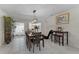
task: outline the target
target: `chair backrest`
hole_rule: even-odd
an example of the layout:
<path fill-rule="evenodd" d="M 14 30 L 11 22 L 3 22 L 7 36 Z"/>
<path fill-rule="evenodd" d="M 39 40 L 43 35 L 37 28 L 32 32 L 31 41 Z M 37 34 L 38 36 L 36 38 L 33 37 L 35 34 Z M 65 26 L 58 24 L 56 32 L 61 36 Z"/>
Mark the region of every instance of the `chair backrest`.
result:
<path fill-rule="evenodd" d="M 41 35 L 41 32 L 33 32 L 32 35 L 39 36 Z"/>
<path fill-rule="evenodd" d="M 42 35 L 41 36 L 41 32 L 33 32 L 32 35 L 35 36 L 35 39 L 40 39 Z"/>
<path fill-rule="evenodd" d="M 58 27 L 57 30 L 58 31 L 63 31 L 63 28 L 62 27 Z"/>

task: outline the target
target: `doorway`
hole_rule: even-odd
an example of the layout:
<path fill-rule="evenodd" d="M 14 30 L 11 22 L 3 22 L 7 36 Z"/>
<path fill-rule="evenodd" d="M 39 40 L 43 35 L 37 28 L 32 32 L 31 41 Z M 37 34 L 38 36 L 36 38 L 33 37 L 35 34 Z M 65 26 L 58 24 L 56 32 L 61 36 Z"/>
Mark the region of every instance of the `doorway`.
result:
<path fill-rule="evenodd" d="M 25 23 L 17 22 L 13 25 L 15 26 L 14 32 L 14 36 L 19 35 L 25 35 L 24 24 Z"/>
<path fill-rule="evenodd" d="M 25 36 L 24 23 L 19 22 L 15 22 L 14 25 L 15 26 L 14 31 L 14 37 L 12 41 L 12 46 L 15 51 L 22 52 L 26 50 L 26 38 L 25 40 L 26 37 Z"/>

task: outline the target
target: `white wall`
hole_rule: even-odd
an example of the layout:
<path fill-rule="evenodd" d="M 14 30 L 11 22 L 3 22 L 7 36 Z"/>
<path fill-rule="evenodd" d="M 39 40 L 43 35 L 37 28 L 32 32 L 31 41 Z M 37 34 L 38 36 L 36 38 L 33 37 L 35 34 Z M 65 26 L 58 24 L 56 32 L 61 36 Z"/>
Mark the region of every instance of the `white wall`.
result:
<path fill-rule="evenodd" d="M 72 9 L 71 9 L 57 14 L 53 16 L 54 19 L 52 20 L 56 20 L 55 17 L 60 14 L 62 14 L 68 12 L 70 13 L 69 24 L 61 24 L 62 27 L 64 27 L 64 30 L 69 32 L 69 46 L 79 48 L 79 7 L 77 7 Z M 56 22 L 57 21 L 53 22 L 56 23 Z M 56 26 L 58 26 L 57 24 Z"/>
<path fill-rule="evenodd" d="M 4 42 L 4 22 L 2 17 L 8 14 L 4 13 L 1 9 L 0 11 L 0 47 Z"/>
<path fill-rule="evenodd" d="M 45 20 L 46 22 L 45 21 L 46 27 L 46 34 L 48 34 L 50 30 L 55 30 L 56 29 L 56 25 L 55 21 L 56 23 L 55 17 L 51 16 Z"/>

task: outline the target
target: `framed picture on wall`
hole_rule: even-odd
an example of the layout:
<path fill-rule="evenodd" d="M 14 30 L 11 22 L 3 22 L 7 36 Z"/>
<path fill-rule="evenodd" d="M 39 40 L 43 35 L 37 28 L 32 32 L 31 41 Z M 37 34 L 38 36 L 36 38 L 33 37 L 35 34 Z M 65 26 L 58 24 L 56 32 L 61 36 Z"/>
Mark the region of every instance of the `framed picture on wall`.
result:
<path fill-rule="evenodd" d="M 65 14 L 61 14 L 57 16 L 56 15 L 56 20 L 57 24 L 69 24 L 69 13 L 63 13 Z"/>

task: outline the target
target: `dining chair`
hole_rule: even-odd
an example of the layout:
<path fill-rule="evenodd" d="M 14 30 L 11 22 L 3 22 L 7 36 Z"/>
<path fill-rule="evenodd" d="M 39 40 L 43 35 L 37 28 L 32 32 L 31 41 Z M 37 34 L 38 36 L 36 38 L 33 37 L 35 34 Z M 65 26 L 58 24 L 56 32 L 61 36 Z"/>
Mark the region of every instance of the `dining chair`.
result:
<path fill-rule="evenodd" d="M 64 45 L 64 33 L 60 31 L 56 31 L 54 36 L 55 38 L 54 37 L 55 41 L 59 42 L 59 46 L 61 43 L 62 42 L 63 47 Z"/>
<path fill-rule="evenodd" d="M 31 40 L 27 32 L 25 32 L 26 38 L 26 42 L 27 50 L 28 48 L 30 52 L 31 48 Z"/>
<path fill-rule="evenodd" d="M 27 32 L 25 32 L 26 38 L 26 45 L 28 49 L 28 42 L 29 38 Z"/>
<path fill-rule="evenodd" d="M 34 47 L 36 43 L 37 47 L 39 47 L 39 51 L 41 51 L 40 42 L 41 41 L 42 41 L 42 45 L 44 49 L 44 38 L 41 32 L 37 32 L 33 33 L 33 36 L 35 36 L 33 40 L 33 54 L 34 52 Z"/>
<path fill-rule="evenodd" d="M 33 47 L 33 54 L 34 52 L 34 48 L 36 44 L 38 48 L 39 45 L 39 50 L 41 50 L 40 45 L 40 41 L 41 33 L 33 33 L 35 32 L 32 33 L 33 37 L 33 41 L 32 39 Z"/>

